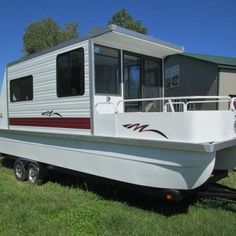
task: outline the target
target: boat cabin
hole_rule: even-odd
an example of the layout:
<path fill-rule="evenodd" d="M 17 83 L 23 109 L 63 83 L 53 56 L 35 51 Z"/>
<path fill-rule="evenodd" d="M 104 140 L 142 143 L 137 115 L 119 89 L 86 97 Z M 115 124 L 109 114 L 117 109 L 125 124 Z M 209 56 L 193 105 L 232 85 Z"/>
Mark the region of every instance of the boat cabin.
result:
<path fill-rule="evenodd" d="M 196 141 L 206 140 L 206 135 L 201 134 L 201 129 L 192 130 L 196 122 L 192 117 L 192 113 L 170 114 L 177 110 L 188 111 L 189 99 L 184 100 L 163 98 L 164 94 L 163 80 L 164 76 L 164 57 L 183 52 L 183 48 L 160 40 L 113 25 L 107 28 L 98 30 L 87 37 L 72 40 L 63 44 L 11 63 L 7 66 L 1 94 L 1 106 L 2 118 L 0 118 L 0 125 L 2 129 L 57 133 L 64 134 L 93 135 L 119 137 L 131 137 L 148 139 Z M 220 127 L 217 118 L 209 124 L 205 123 L 214 130 L 218 126 L 222 129 L 218 132 L 208 132 L 207 140 L 214 138 L 221 139 L 223 130 L 229 130 L 225 121 Z M 222 102 L 230 103 L 230 98 L 224 96 Z M 199 112 L 200 120 L 205 118 L 205 114 Z M 227 114 L 228 118 L 231 125 L 231 115 Z M 232 131 L 226 135 L 232 136 Z"/>
<path fill-rule="evenodd" d="M 115 105 L 121 100 L 153 97 L 157 98 L 163 95 L 162 87 L 163 59 L 168 55 L 182 52 L 183 48 L 155 39 L 151 37 L 112 25 L 111 24 L 108 28 L 99 30 L 86 37 L 73 40 L 47 50 L 11 63 L 7 66 L 2 97 L 6 95 L 5 89 L 7 88 L 8 99 L 4 102 L 8 103 L 9 121 L 2 122 L 2 126 L 8 127 L 12 129 L 48 130 L 49 127 L 56 132 L 61 128 L 61 132 L 65 131 L 69 128 L 71 132 L 90 133 L 94 125 L 93 120 L 94 106 L 99 103 L 106 103 L 109 101 Z M 143 111 L 147 109 L 147 105 L 138 102 L 134 102 L 120 107 L 120 111 Z M 96 109 L 102 109 L 101 106 Z"/>

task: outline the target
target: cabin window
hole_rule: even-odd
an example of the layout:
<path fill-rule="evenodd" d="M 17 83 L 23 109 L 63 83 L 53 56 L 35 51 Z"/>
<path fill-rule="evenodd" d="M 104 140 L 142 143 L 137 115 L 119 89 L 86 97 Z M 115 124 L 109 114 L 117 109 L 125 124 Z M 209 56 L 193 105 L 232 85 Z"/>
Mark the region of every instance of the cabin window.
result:
<path fill-rule="evenodd" d="M 57 93 L 58 97 L 65 97 L 70 96 L 83 95 L 85 91 L 84 84 L 84 51 L 83 47 L 75 50 L 64 53 L 57 56 Z"/>
<path fill-rule="evenodd" d="M 119 95 L 121 92 L 121 83 L 120 54 L 120 50 L 115 49 L 96 45 L 95 48 L 95 88 L 96 94 L 102 94 Z"/>
<path fill-rule="evenodd" d="M 33 76 L 31 75 L 32 76 L 28 76 L 16 79 L 10 81 L 10 100 L 11 102 L 15 102 L 24 101 L 33 100 Z"/>

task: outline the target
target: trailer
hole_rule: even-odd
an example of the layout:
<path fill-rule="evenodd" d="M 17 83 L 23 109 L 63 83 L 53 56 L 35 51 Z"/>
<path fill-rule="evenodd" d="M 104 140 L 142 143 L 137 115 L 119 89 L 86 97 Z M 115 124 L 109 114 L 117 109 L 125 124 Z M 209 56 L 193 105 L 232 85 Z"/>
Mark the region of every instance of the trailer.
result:
<path fill-rule="evenodd" d="M 164 60 L 167 56 L 183 52 L 183 47 L 169 43 L 113 25 L 106 28 L 98 30 L 86 37 L 73 40 L 28 57 L 18 60 L 7 65 L 2 87 L 0 103 L 0 152 L 16 157 L 14 171 L 17 179 L 23 181 L 27 179 L 33 183 L 41 183 L 47 166 L 53 166 L 115 181 L 133 186 L 164 192 L 166 197 L 171 198 L 184 192 L 191 192 L 202 186 L 214 175 L 236 168 L 236 156 L 235 115 L 234 98 L 213 96 L 209 97 L 198 96 L 192 97 L 164 97 Z"/>

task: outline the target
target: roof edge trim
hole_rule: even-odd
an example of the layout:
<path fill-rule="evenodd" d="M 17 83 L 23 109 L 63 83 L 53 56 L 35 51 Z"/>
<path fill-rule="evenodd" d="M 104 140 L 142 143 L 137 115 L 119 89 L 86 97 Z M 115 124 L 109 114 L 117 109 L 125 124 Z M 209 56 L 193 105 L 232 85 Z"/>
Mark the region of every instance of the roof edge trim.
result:
<path fill-rule="evenodd" d="M 132 37 L 152 43 L 153 43 L 167 47 L 171 48 L 180 52 L 180 53 L 184 51 L 184 47 L 161 40 L 158 39 L 151 36 L 140 33 L 124 28 L 118 26 L 113 24 L 111 24 L 107 26 L 109 27 L 99 28 L 91 32 L 86 36 L 79 37 L 49 48 L 41 51 L 42 52 L 35 53 L 31 55 L 21 58 L 12 62 L 8 63 L 6 67 L 9 67 L 28 60 L 35 58 L 54 51 L 70 46 L 74 45 L 74 44 L 82 42 L 90 39 L 95 38 L 110 32 L 114 32 L 122 34 L 128 36 Z"/>

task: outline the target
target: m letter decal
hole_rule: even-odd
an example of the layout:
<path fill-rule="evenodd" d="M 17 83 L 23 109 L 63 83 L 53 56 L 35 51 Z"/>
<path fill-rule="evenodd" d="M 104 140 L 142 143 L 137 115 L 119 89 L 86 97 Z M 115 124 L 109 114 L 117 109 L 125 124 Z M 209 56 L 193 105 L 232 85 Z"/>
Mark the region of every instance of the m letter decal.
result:
<path fill-rule="evenodd" d="M 162 136 L 166 138 L 167 140 L 168 138 L 165 134 L 158 130 L 154 129 L 146 129 L 150 126 L 146 124 L 142 125 L 138 123 L 134 123 L 136 124 L 125 124 L 122 126 L 128 129 L 132 129 L 134 131 L 138 131 L 139 133 L 144 132 L 153 132 L 157 133 Z"/>

